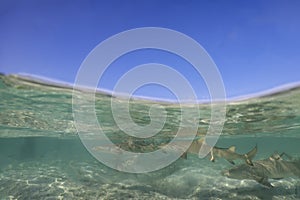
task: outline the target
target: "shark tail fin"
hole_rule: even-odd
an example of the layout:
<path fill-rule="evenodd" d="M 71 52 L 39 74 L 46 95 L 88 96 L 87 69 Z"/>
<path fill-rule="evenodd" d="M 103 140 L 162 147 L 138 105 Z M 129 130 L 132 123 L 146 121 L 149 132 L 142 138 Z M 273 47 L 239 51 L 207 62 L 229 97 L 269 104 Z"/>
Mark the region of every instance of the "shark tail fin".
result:
<path fill-rule="evenodd" d="M 255 156 L 257 152 L 257 143 L 256 146 L 251 150 L 247 153 L 246 152 L 245 157 L 246 163 L 253 166 L 253 165 L 252 161 Z"/>

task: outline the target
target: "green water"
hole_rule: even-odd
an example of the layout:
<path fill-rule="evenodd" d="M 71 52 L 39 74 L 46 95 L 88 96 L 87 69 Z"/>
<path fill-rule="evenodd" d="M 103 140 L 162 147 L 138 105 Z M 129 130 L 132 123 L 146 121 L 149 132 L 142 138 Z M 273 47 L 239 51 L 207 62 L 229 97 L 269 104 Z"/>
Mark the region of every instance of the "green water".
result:
<path fill-rule="evenodd" d="M 0 110 L 0 199 L 124 199 L 128 198 L 143 199 L 231 199 L 300 199 L 300 180 L 296 177 L 291 177 L 280 180 L 270 180 L 276 188 L 268 189 L 263 187 L 254 181 L 228 179 L 220 174 L 221 170 L 230 168 L 231 164 L 222 159 L 217 159 L 214 164 L 207 159 L 200 159 L 195 155 L 188 155 L 188 159 L 179 159 L 168 167 L 154 172 L 143 174 L 132 174 L 119 172 L 102 164 L 89 154 L 77 135 L 73 118 L 72 107 L 72 89 L 39 84 L 11 76 L 0 76 L 0 93 L 1 97 Z M 228 102 L 226 120 L 222 135 L 218 141 L 217 146 L 224 147 L 235 145 L 238 152 L 245 153 L 258 144 L 258 153 L 255 159 L 262 159 L 267 157 L 275 151 L 285 152 L 294 157 L 299 157 L 300 153 L 300 88 L 295 89 L 275 95 L 235 102 Z M 107 135 L 113 142 L 124 149 L 139 152 L 143 146 L 143 151 L 151 151 L 159 148 L 160 144 L 167 142 L 174 137 L 174 133 L 178 129 L 180 110 L 179 105 L 138 100 L 131 100 L 131 117 L 137 124 L 144 125 L 150 123 L 149 108 L 154 104 L 160 104 L 166 108 L 167 114 L 167 121 L 161 132 L 154 137 L 146 140 L 132 138 L 123 133 L 114 122 L 110 109 L 110 96 L 102 94 L 96 94 L 96 114 Z M 198 136 L 205 135 L 210 121 L 210 105 L 201 103 Z M 188 104 L 190 115 L 195 115 L 193 107 Z M 134 148 L 128 146 L 128 139 L 133 140 Z M 122 106 L 124 100 L 115 98 Z M 149 144 L 153 144 L 152 149 L 146 148 Z"/>

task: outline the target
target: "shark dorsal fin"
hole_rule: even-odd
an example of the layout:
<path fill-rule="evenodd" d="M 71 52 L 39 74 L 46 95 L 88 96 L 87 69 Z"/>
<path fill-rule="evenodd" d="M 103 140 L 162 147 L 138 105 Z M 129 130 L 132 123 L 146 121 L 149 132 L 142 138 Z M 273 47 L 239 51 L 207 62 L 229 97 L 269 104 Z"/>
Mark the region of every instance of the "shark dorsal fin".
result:
<path fill-rule="evenodd" d="M 228 151 L 235 152 L 236 147 L 234 146 L 232 146 L 227 149 L 230 150 Z"/>

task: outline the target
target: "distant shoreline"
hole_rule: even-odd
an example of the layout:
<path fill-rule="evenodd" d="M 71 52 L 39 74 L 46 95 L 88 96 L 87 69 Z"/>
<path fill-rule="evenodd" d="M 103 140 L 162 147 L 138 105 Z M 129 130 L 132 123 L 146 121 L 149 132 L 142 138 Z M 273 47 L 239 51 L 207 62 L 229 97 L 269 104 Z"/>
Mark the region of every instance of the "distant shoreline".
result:
<path fill-rule="evenodd" d="M 273 88 L 255 93 L 252 93 L 244 95 L 234 97 L 230 97 L 225 100 L 228 102 L 233 102 L 244 101 L 249 100 L 255 98 L 263 98 L 275 96 L 286 93 L 290 91 L 300 89 L 300 81 L 281 85 Z M 30 83 L 44 85 L 44 86 L 53 87 L 64 89 L 68 89 L 73 90 L 75 86 L 71 83 L 65 82 L 36 75 L 32 74 L 21 73 L 17 74 L 7 74 L 0 73 L 0 76 L 11 76 L 23 81 Z M 113 97 L 128 98 L 128 95 L 120 93 L 114 94 L 113 91 L 97 88 L 98 89 L 91 88 L 84 86 L 75 88 L 77 90 L 89 92 L 94 92 L 105 95 Z M 167 103 L 178 103 L 178 101 L 170 99 L 165 99 L 155 98 L 144 96 L 134 96 L 134 94 L 131 98 L 140 100 L 153 101 Z M 208 103 L 212 102 L 208 99 L 203 99 L 196 102 L 185 101 L 182 103 Z"/>

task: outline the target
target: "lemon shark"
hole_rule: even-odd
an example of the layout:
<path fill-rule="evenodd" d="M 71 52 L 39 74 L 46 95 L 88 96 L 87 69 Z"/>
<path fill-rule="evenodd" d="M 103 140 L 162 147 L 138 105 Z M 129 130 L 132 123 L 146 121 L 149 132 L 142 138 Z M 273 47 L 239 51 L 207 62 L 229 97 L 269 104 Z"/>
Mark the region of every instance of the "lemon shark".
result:
<path fill-rule="evenodd" d="M 252 160 L 255 156 L 257 152 L 257 145 L 251 150 L 247 153 L 243 154 L 239 154 L 235 152 L 235 146 L 232 146 L 228 148 L 224 148 L 216 147 L 217 146 L 212 147 L 205 142 L 203 137 L 199 139 L 194 141 L 193 141 L 189 148 L 182 156 L 183 158 L 187 158 L 187 153 L 198 154 L 202 146 L 205 145 L 205 148 L 209 148 L 210 150 L 210 159 L 213 163 L 215 161 L 216 157 L 223 158 L 227 160 L 229 162 L 234 165 L 234 160 L 243 160 L 249 165 L 253 165 Z"/>
<path fill-rule="evenodd" d="M 244 164 L 239 165 L 232 168 L 228 170 L 223 171 L 221 174 L 229 178 L 238 179 L 249 179 L 254 180 L 263 185 L 271 189 L 273 186 L 267 179 L 280 179 L 288 177 L 292 177 L 295 176 L 300 178 L 300 160 L 293 160 L 289 158 L 288 160 L 282 158 L 283 155 L 287 155 L 283 153 L 280 155 L 276 153 L 266 159 L 258 160 L 253 162 L 253 166 L 251 166 Z"/>

